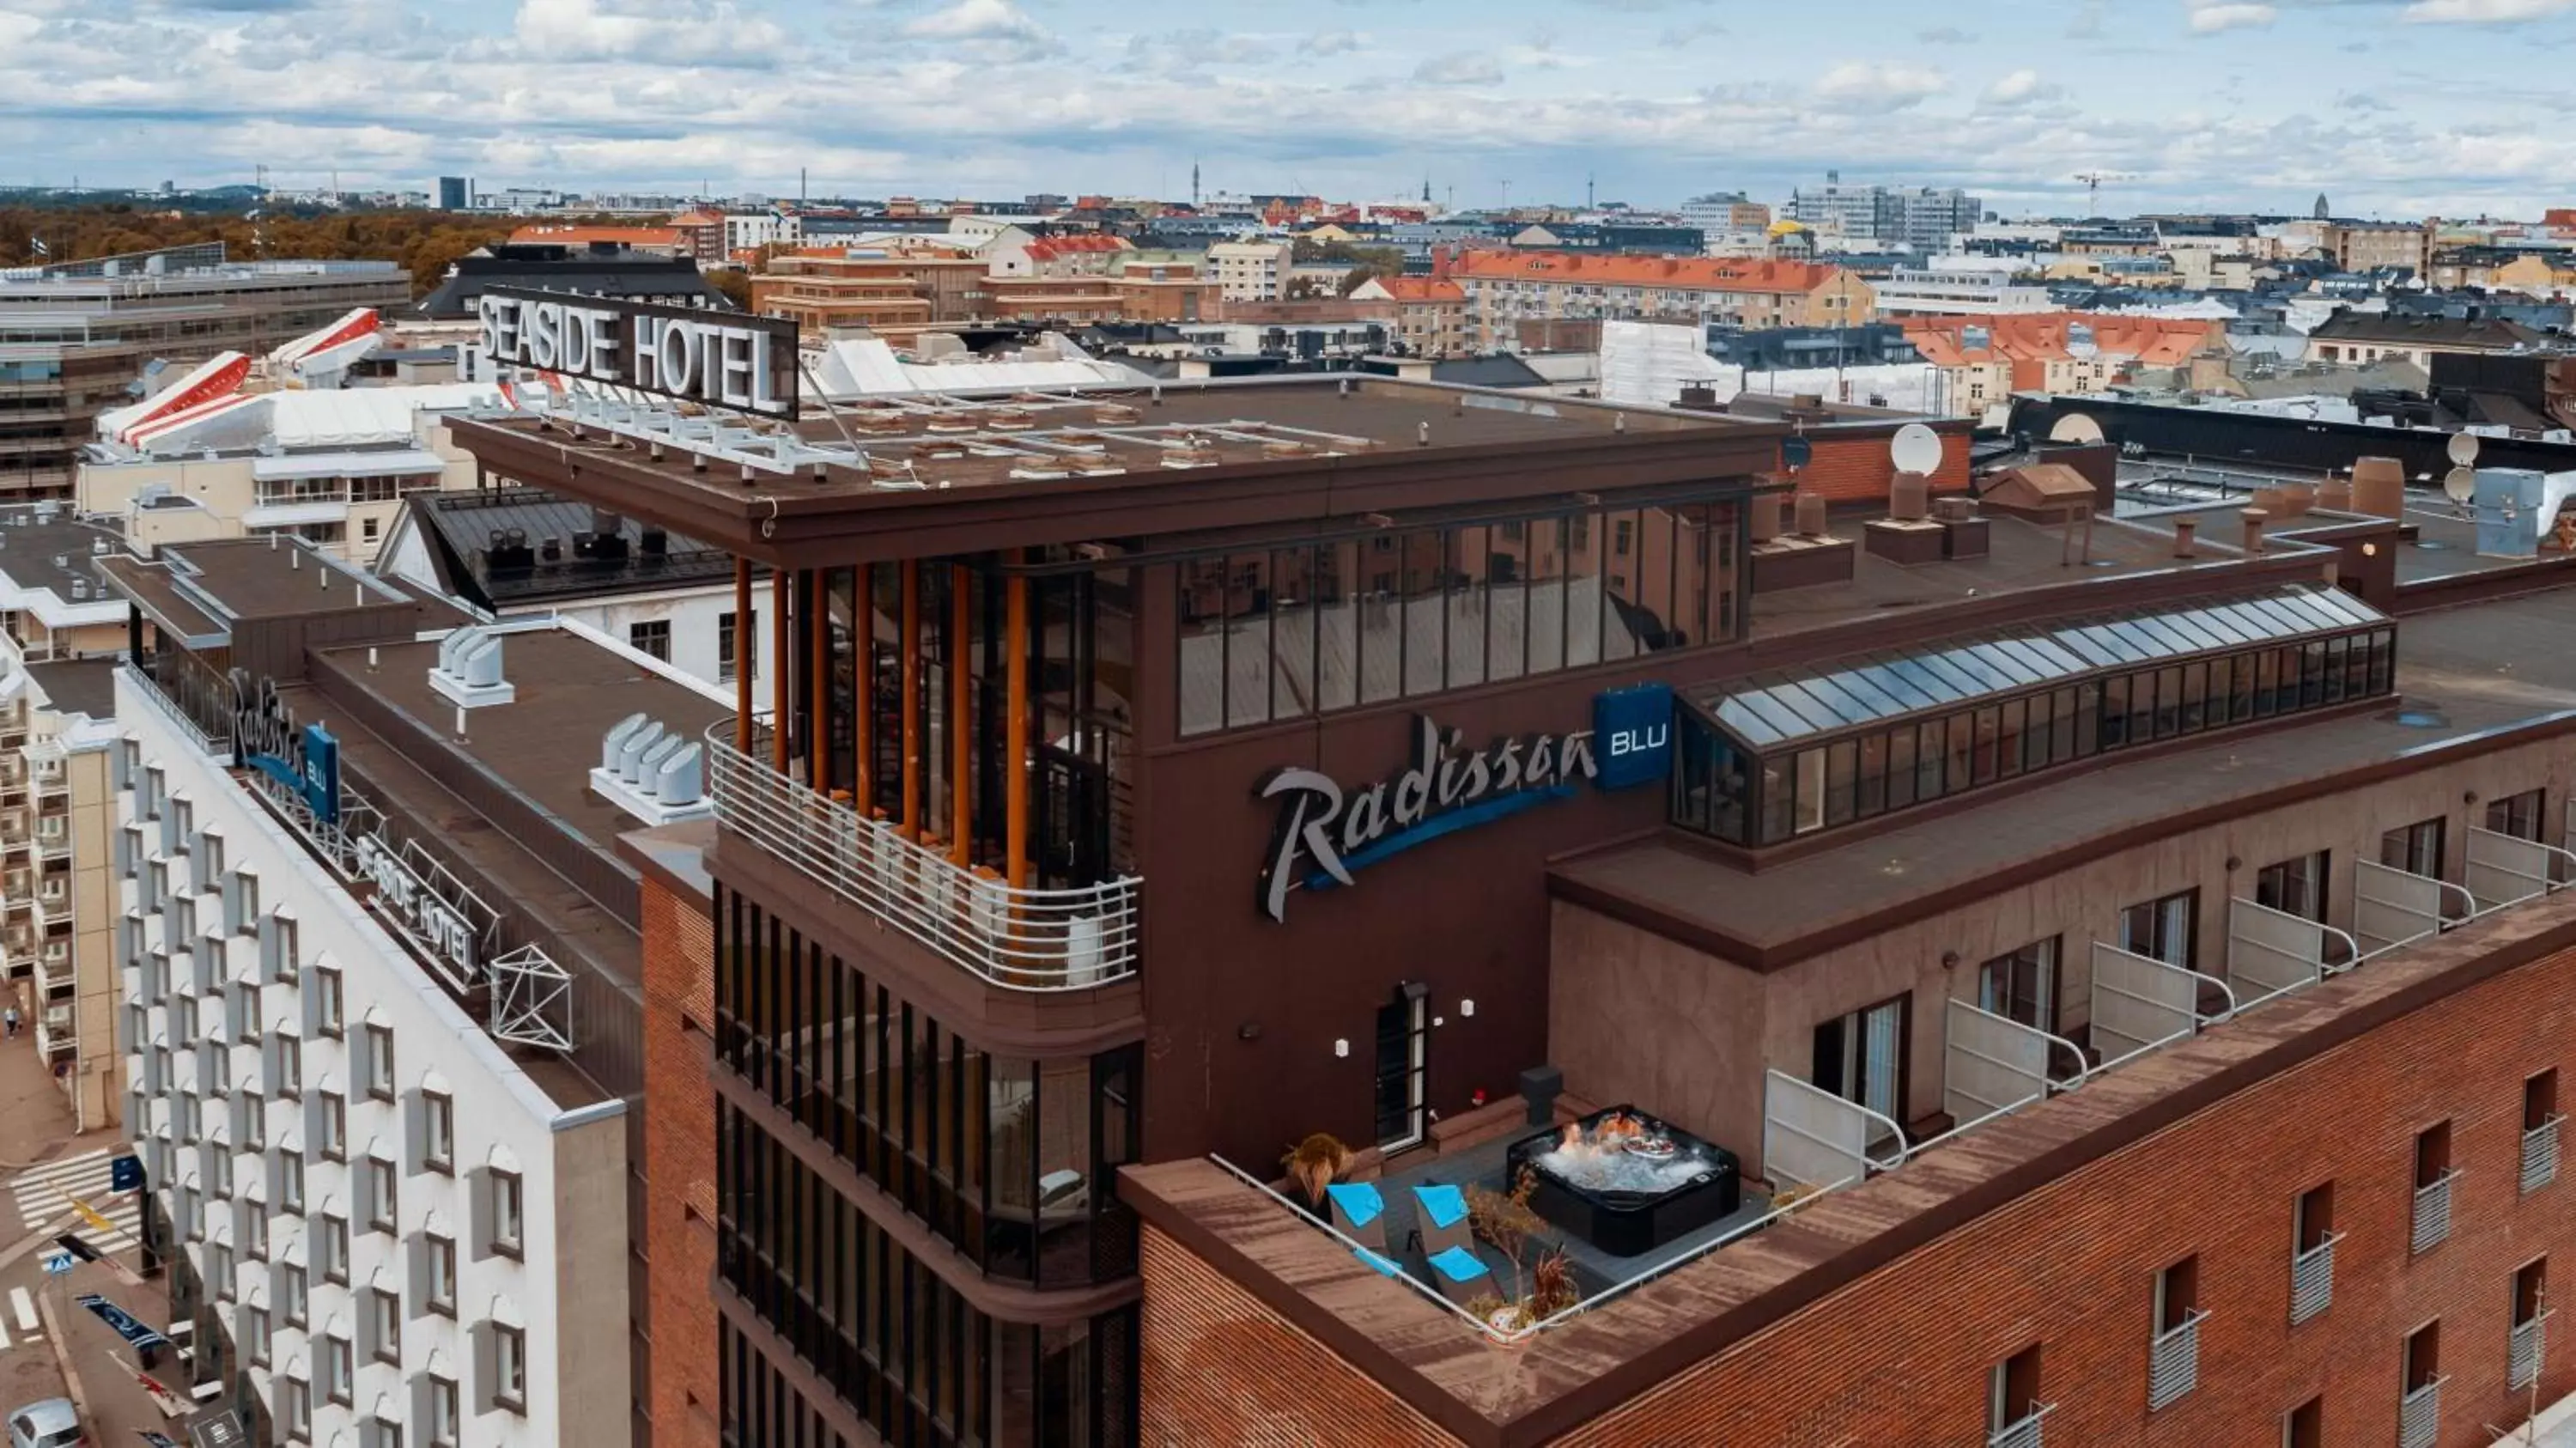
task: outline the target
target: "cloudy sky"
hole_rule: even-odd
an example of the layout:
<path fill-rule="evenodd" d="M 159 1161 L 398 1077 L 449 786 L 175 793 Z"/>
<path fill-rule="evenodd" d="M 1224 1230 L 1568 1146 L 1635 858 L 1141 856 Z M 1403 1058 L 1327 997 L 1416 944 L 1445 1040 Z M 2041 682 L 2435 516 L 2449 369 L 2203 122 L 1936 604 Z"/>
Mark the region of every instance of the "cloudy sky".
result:
<path fill-rule="evenodd" d="M 815 195 L 1017 195 L 1039 189 L 1187 194 L 1194 159 L 1208 188 L 1386 198 L 1433 189 L 1461 206 L 1598 195 L 1653 205 L 1724 187 L 1770 199 L 1836 166 L 1849 178 L 1969 186 L 2007 213 L 2083 211 L 2079 170 L 2133 173 L 2106 193 L 2107 210 L 2202 205 L 2305 211 L 2321 189 L 2345 215 L 2525 214 L 2576 201 L 2576 145 L 2563 78 L 2576 58 L 2576 0 L 1678 0 L 439 0 L 0 0 L 0 184 L 206 185 L 248 180 L 263 162 L 276 186 L 428 186 L 436 174 L 469 173 L 481 184 L 795 194 L 801 165 Z"/>

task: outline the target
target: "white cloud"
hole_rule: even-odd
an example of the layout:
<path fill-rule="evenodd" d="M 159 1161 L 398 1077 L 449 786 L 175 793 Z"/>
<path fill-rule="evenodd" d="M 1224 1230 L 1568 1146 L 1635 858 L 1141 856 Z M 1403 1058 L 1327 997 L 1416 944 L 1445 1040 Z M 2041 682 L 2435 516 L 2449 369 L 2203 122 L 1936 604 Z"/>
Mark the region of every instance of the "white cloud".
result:
<path fill-rule="evenodd" d="M 1300 42 L 1299 49 L 1304 54 L 1320 57 L 1327 57 L 1355 52 L 1362 48 L 1362 38 L 1357 32 L 1347 29 L 1315 32 Z"/>
<path fill-rule="evenodd" d="M 2403 12 L 2402 19 L 2414 23 L 2496 24 L 2523 22 L 2562 14 L 2576 8 L 2576 0 L 2414 0 Z"/>
<path fill-rule="evenodd" d="M 2195 3 L 2189 14 L 2189 27 L 2195 34 L 2214 34 L 2234 29 L 2269 26 L 2276 20 L 2278 12 L 2275 5 L 2267 3 Z"/>
<path fill-rule="evenodd" d="M 1917 31 L 1915 38 L 1921 43 L 1940 45 L 1966 45 L 1975 43 L 1978 37 L 1955 26 L 1940 26 Z"/>
<path fill-rule="evenodd" d="M 591 61 L 662 58 L 685 64 L 784 58 L 786 34 L 769 20 L 740 15 L 731 5 L 683 3 L 650 7 L 593 0 L 523 0 L 514 19 L 514 35 L 530 56 L 561 61 Z"/>
<path fill-rule="evenodd" d="M 1899 63 L 1871 63 L 1849 62 L 1834 67 L 1816 81 L 1813 92 L 1821 100 L 1844 109 L 1863 111 L 1890 111 L 1913 106 L 1948 89 L 1947 75 L 1935 68 Z"/>
<path fill-rule="evenodd" d="M 2043 92 L 2056 89 L 2046 85 L 2036 69 L 2024 68 L 2013 72 L 1994 82 L 1986 91 L 1985 98 L 1989 102 L 2006 105 L 2019 104 Z"/>
<path fill-rule="evenodd" d="M 1491 56 L 1476 52 L 1458 51 L 1426 59 L 1415 68 L 1414 79 L 1417 83 L 1433 86 L 1481 86 L 1499 84 L 1504 77 L 1500 66 Z"/>
<path fill-rule="evenodd" d="M 904 26 L 901 33 L 914 38 L 960 40 L 1030 39 L 1043 33 L 1039 26 L 1008 0 L 959 0 L 952 6 L 915 19 Z"/>

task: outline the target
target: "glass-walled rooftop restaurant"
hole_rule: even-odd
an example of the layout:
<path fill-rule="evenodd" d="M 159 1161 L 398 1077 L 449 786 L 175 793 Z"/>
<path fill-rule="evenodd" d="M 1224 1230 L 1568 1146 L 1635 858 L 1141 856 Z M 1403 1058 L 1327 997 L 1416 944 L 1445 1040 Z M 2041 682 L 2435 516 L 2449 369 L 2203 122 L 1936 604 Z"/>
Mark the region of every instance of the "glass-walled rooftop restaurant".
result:
<path fill-rule="evenodd" d="M 1577 494 L 1470 512 L 1353 518 L 1335 523 L 776 572 L 761 589 L 739 568 L 735 614 L 770 628 L 777 667 L 764 681 L 737 676 L 739 718 L 714 741 L 716 799 L 725 822 L 833 890 L 993 983 L 1026 990 L 1086 987 L 1134 970 L 1139 892 L 1134 818 L 1139 690 L 1161 690 L 1182 737 L 1269 724 L 1737 639 L 1744 623 L 1740 487 L 1694 484 L 1619 503 Z M 729 667 L 746 652 L 730 631 L 721 657 Z"/>
<path fill-rule="evenodd" d="M 2365 602 L 2331 587 L 2296 587 L 2245 598 L 2178 603 L 1994 633 L 1764 676 L 1683 696 L 1672 812 L 1676 824 L 1737 846 L 1768 847 L 2124 750 L 2385 695 L 2393 689 L 2395 626 Z"/>

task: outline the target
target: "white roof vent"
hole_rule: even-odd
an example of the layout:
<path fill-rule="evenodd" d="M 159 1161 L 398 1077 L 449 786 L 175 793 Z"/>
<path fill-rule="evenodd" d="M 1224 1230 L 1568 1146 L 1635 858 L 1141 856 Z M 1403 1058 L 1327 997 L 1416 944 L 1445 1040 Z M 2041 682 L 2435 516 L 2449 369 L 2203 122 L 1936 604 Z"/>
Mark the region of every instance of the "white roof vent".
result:
<path fill-rule="evenodd" d="M 440 642 L 438 663 L 428 675 L 431 689 L 461 708 L 468 709 L 511 703 L 515 698 L 515 686 L 504 680 L 503 636 L 487 628 L 467 627 L 454 630 Z"/>
<path fill-rule="evenodd" d="M 592 789 L 648 825 L 660 825 L 712 816 L 713 804 L 705 792 L 704 746 L 640 712 L 626 717 L 603 734 L 600 763 L 589 775 Z"/>

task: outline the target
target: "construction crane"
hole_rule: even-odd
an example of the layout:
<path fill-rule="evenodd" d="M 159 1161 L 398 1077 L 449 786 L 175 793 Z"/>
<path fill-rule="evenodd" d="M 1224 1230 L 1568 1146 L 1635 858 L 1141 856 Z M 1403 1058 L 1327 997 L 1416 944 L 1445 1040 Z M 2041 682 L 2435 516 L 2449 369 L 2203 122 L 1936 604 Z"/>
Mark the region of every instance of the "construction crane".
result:
<path fill-rule="evenodd" d="M 2088 189 L 2088 214 L 2099 217 L 2099 190 L 2103 184 L 2126 182 L 2140 179 L 2138 175 L 2131 173 L 2116 173 L 2096 170 L 2076 174 L 2073 179 L 2086 184 Z"/>

